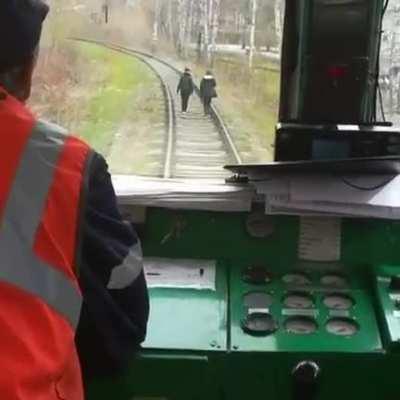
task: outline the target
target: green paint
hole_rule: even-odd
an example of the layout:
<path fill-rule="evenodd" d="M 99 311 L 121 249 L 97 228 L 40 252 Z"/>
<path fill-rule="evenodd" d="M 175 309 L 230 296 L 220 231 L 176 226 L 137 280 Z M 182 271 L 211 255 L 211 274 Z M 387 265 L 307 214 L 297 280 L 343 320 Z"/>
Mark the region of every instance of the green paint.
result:
<path fill-rule="evenodd" d="M 136 397 L 175 400 L 236 400 L 266 398 L 273 400 L 292 400 L 291 372 L 296 364 L 303 360 L 315 360 L 322 369 L 320 394 L 316 400 L 358 399 L 369 400 L 397 398 L 400 387 L 397 377 L 397 371 L 400 358 L 398 343 L 400 336 L 400 318 L 396 317 L 393 303 L 388 294 L 388 283 L 376 277 L 390 277 L 400 272 L 400 224 L 396 222 L 364 220 L 343 220 L 342 271 L 348 278 L 350 290 L 356 304 L 349 312 L 349 316 L 357 321 L 361 329 L 354 337 L 336 337 L 326 332 L 325 325 L 330 313 L 322 303 L 323 293 L 318 287 L 322 270 L 329 270 L 330 264 L 300 263 L 312 278 L 312 292 L 316 299 L 318 330 L 314 335 L 295 335 L 284 332 L 283 325 L 285 315 L 281 301 L 287 291 L 280 280 L 282 274 L 300 266 L 297 257 L 298 217 L 274 217 L 275 231 L 271 237 L 264 239 L 252 239 L 245 230 L 247 213 L 217 213 L 148 209 L 146 225 L 143 230 L 145 255 L 149 256 L 218 259 L 217 292 L 171 289 L 151 289 L 152 313 L 148 338 L 143 351 L 124 376 L 91 384 L 89 399 L 104 400 L 111 398 L 118 400 L 131 400 Z M 270 309 L 281 327 L 275 334 L 262 338 L 251 337 L 241 330 L 240 322 L 245 315 L 242 298 L 250 290 L 261 290 L 273 294 L 274 302 Z M 260 288 L 244 284 L 241 279 L 241 269 L 254 264 L 265 264 L 275 277 L 271 283 Z M 168 235 L 178 226 L 182 227 L 177 235 Z"/>
<path fill-rule="evenodd" d="M 151 315 L 145 347 L 151 349 L 197 350 L 220 351 L 227 349 L 226 319 L 227 283 L 225 269 L 221 265 L 217 274 L 216 291 L 206 290 L 176 289 L 154 289 L 150 290 L 151 302 Z M 160 321 L 163 321 L 163 326 L 160 330 Z"/>
<path fill-rule="evenodd" d="M 286 332 L 284 326 L 287 318 L 282 301 L 289 292 L 288 285 L 284 285 L 280 279 L 281 275 L 276 275 L 271 284 L 260 287 L 244 284 L 241 279 L 241 268 L 235 266 L 231 275 L 231 307 L 232 311 L 231 328 L 232 345 L 238 347 L 238 351 L 267 352 L 326 352 L 359 352 L 382 351 L 382 346 L 375 316 L 369 293 L 365 287 L 361 289 L 356 286 L 360 284 L 360 279 L 354 279 L 349 292 L 355 301 L 355 305 L 349 312 L 348 317 L 354 319 L 359 325 L 361 329 L 356 335 L 349 337 L 338 337 L 327 332 L 325 326 L 331 317 L 331 313 L 323 304 L 323 298 L 328 292 L 324 291 L 319 282 L 321 274 L 304 270 L 312 279 L 310 294 L 315 298 L 315 306 L 310 310 L 315 316 L 318 327 L 315 333 L 304 335 L 291 334 Z M 270 308 L 271 313 L 278 324 L 279 328 L 275 334 L 260 338 L 244 334 L 241 327 L 241 321 L 246 317 L 246 311 L 243 305 L 243 296 L 250 291 L 260 290 L 273 295 L 274 301 Z M 300 311 L 294 315 L 301 315 Z"/>

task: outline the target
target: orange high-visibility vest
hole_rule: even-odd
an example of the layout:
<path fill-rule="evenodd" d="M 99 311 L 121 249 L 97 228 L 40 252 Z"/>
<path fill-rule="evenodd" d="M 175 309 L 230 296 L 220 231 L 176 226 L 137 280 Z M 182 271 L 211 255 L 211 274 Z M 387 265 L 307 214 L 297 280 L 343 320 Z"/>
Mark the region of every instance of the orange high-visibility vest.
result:
<path fill-rule="evenodd" d="M 23 104 L 0 89 L 0 264 L 0 400 L 83 400 L 83 394 L 81 373 L 74 341 L 75 331 L 79 318 L 82 299 L 76 276 L 76 255 L 78 246 L 79 214 L 81 195 L 87 163 L 91 151 L 89 147 L 78 139 L 67 135 L 59 127 L 36 121 Z"/>

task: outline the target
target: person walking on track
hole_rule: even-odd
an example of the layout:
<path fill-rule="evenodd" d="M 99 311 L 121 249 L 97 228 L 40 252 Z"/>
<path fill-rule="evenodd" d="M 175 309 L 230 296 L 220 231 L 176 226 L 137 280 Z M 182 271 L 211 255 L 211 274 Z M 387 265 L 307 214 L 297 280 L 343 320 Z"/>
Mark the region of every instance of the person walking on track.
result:
<path fill-rule="evenodd" d="M 178 85 L 177 92 L 181 94 L 182 106 L 182 113 L 186 113 L 188 108 L 189 100 L 194 91 L 194 85 L 190 69 L 189 68 L 185 68 L 185 70 L 182 76 Z"/>
<path fill-rule="evenodd" d="M 200 89 L 200 94 L 203 102 L 204 108 L 204 114 L 208 116 L 211 112 L 211 107 L 212 99 L 217 97 L 217 93 L 216 89 L 217 85 L 216 81 L 211 71 L 208 70 L 203 78 L 201 82 Z"/>

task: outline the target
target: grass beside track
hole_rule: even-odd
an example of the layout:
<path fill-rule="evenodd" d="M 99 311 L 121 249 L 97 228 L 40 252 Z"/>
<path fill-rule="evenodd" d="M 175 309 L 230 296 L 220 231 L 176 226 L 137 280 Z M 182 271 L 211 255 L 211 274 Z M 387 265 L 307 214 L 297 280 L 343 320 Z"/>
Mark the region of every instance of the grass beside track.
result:
<path fill-rule="evenodd" d="M 92 73 L 89 78 L 91 90 L 87 103 L 83 105 L 86 109 L 85 118 L 78 130 L 80 135 L 86 140 L 98 151 L 113 158 L 110 162 L 112 169 L 119 173 L 129 173 L 133 171 L 140 173 L 135 166 L 143 166 L 144 146 L 148 132 L 141 130 L 141 123 L 138 119 L 145 120 L 145 124 L 149 127 L 149 118 L 154 119 L 153 108 L 158 106 L 159 101 L 153 90 L 160 91 L 157 79 L 151 70 L 137 59 L 92 44 L 80 43 L 76 45 L 80 55 L 90 64 Z M 126 135 L 129 130 L 129 136 L 133 139 L 127 150 L 125 145 L 121 150 L 123 154 L 116 155 L 114 145 L 115 140 Z M 138 133 L 145 136 L 140 138 L 134 134 L 136 124 Z M 125 156 L 130 155 L 129 159 Z"/>

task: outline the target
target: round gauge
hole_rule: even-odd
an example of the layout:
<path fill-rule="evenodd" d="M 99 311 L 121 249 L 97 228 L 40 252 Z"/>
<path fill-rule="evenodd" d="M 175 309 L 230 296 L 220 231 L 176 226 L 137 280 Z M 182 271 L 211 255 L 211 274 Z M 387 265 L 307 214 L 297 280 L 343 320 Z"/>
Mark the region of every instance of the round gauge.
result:
<path fill-rule="evenodd" d="M 334 335 L 341 336 L 352 336 L 356 334 L 358 332 L 359 328 L 358 324 L 353 320 L 352 319 L 344 318 L 334 318 L 330 320 L 329 320 L 326 326 L 327 331 L 332 334 Z"/>
<path fill-rule="evenodd" d="M 298 334 L 302 334 L 304 335 L 313 333 L 317 331 L 318 326 L 315 320 L 311 317 L 307 317 L 295 316 L 296 317 L 291 317 L 286 320 L 285 324 L 285 328 L 288 333 Z"/>
<path fill-rule="evenodd" d="M 343 276 L 334 274 L 330 274 L 323 276 L 321 279 L 321 284 L 325 286 L 328 286 L 338 288 L 344 288 L 348 287 L 348 283 L 346 279 Z"/>
<path fill-rule="evenodd" d="M 243 331 L 251 335 L 258 336 L 265 336 L 271 334 L 276 331 L 278 327 L 276 323 L 271 315 L 266 313 L 250 313 L 242 322 L 242 327 Z"/>
<path fill-rule="evenodd" d="M 283 282 L 289 285 L 303 286 L 312 284 L 311 283 L 311 281 L 307 275 L 303 273 L 291 273 L 284 275 L 282 278 Z"/>
<path fill-rule="evenodd" d="M 352 308 L 355 303 L 353 299 L 349 296 L 340 294 L 331 294 L 326 296 L 323 300 L 324 305 L 328 308 L 332 310 L 348 310 Z"/>
<path fill-rule="evenodd" d="M 290 293 L 284 298 L 283 302 L 285 307 L 289 308 L 298 309 L 307 309 L 312 308 L 314 304 L 314 300 L 312 296 L 311 295 L 307 293 L 296 292 L 294 293 Z"/>
<path fill-rule="evenodd" d="M 259 285 L 265 284 L 271 282 L 271 276 L 267 269 L 263 267 L 259 266 L 255 266 L 253 267 L 249 267 L 243 271 L 242 277 L 243 281 L 250 284 Z"/>
<path fill-rule="evenodd" d="M 250 292 L 244 295 L 243 302 L 246 308 L 252 309 L 253 308 L 257 309 L 264 308 L 268 308 L 272 304 L 273 300 L 271 295 L 267 293 L 254 291 L 255 292 Z"/>
<path fill-rule="evenodd" d="M 252 213 L 247 219 L 246 224 L 246 228 L 249 235 L 255 238 L 264 238 L 269 236 L 273 234 L 275 230 L 273 219 L 269 216 L 264 213 Z"/>

